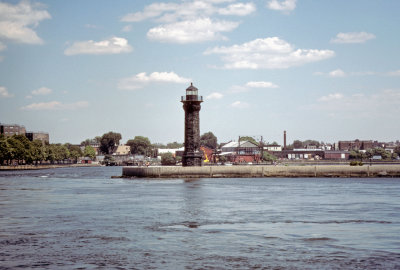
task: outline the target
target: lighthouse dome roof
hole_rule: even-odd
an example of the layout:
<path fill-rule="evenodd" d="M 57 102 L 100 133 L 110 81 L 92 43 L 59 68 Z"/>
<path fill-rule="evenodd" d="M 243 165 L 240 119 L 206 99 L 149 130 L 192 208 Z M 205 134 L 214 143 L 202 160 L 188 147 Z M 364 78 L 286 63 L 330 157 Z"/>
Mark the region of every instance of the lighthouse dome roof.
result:
<path fill-rule="evenodd" d="M 191 85 L 185 90 L 188 91 L 198 91 L 198 89 L 192 85 L 194 84 L 192 82 Z"/>

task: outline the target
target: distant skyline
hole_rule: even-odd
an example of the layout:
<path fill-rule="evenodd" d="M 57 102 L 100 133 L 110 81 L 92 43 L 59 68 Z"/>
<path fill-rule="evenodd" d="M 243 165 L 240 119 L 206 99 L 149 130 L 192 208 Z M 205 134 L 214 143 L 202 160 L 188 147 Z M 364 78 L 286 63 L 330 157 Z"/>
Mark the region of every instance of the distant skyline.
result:
<path fill-rule="evenodd" d="M 394 141 L 400 139 L 400 17 L 400 1 L 357 0 L 351 1 L 258 0 L 253 1 L 220 0 L 168 1 L 56 1 L 42 0 L 38 1 L 0 1 L 0 123 L 24 125 L 28 130 L 49 132 L 51 143 L 76 143 L 112 131 L 122 133 L 122 143 L 136 136 L 148 136 L 152 143 L 184 142 L 184 113 L 180 99 L 192 81 L 204 98 L 200 114 L 200 134 L 211 131 L 218 137 L 218 142 L 237 140 L 239 136 L 263 137 L 265 141 L 283 143 L 283 131 L 287 130 L 287 141 L 313 139 L 326 142 L 358 139 L 365 140 Z"/>

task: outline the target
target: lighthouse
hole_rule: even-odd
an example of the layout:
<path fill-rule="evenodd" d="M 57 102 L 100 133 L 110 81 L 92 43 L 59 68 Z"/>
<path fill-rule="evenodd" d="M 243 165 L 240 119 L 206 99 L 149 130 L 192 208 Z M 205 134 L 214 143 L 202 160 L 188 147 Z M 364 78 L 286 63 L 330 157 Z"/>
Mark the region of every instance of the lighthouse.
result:
<path fill-rule="evenodd" d="M 202 166 L 202 152 L 200 152 L 200 143 L 199 112 L 201 108 L 201 104 L 203 101 L 203 97 L 198 95 L 198 89 L 191 84 L 186 90 L 186 96 L 181 96 L 181 101 L 183 104 L 183 108 L 185 112 L 185 124 L 184 139 L 185 137 L 184 146 L 184 151 L 182 159 L 182 166 Z"/>

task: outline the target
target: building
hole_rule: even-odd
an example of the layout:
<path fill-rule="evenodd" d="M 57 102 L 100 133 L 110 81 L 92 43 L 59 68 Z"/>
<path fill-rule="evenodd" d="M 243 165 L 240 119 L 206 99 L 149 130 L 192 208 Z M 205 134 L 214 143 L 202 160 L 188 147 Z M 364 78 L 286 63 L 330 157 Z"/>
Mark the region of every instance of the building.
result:
<path fill-rule="evenodd" d="M 24 126 L 15 124 L 0 124 L 0 134 L 2 134 L 5 136 L 21 135 L 25 135 L 26 134 L 26 130 Z"/>
<path fill-rule="evenodd" d="M 224 153 L 228 152 L 232 152 L 243 155 L 253 155 L 257 154 L 258 155 L 260 154 L 260 150 L 259 146 L 249 141 L 243 141 L 239 142 L 231 141 L 221 147 L 221 152 Z"/>
<path fill-rule="evenodd" d="M 283 147 L 277 144 L 269 144 L 265 146 L 264 145 L 263 149 L 270 152 L 275 152 L 284 150 L 281 148 Z"/>
<path fill-rule="evenodd" d="M 337 151 L 331 150 L 333 151 L 325 151 L 324 154 L 324 159 L 329 160 L 348 160 L 349 158 L 350 152 L 348 151 Z"/>
<path fill-rule="evenodd" d="M 225 156 L 228 161 L 238 163 L 248 163 L 259 162 L 261 159 L 261 150 L 259 146 L 253 143 L 248 141 L 244 141 L 238 142 L 233 141 L 226 144 L 221 147 L 221 152 L 218 156 Z"/>
<path fill-rule="evenodd" d="M 374 148 L 374 142 L 371 140 L 359 140 L 357 139 L 353 141 L 340 141 L 338 142 L 338 146 L 339 150 L 343 151 L 360 150 L 365 150 L 369 149 Z"/>
<path fill-rule="evenodd" d="M 169 153 L 173 154 L 174 157 L 179 156 L 183 156 L 184 148 L 184 147 L 180 148 L 167 148 L 169 149 L 162 148 L 158 148 L 157 151 L 157 156 L 160 156 L 162 154 Z M 179 154 L 176 153 L 180 152 L 179 153 Z"/>
<path fill-rule="evenodd" d="M 26 136 L 30 141 L 39 140 L 45 143 L 49 143 L 49 134 L 44 132 L 26 132 Z"/>
<path fill-rule="evenodd" d="M 198 89 L 191 84 L 186 90 L 186 96 L 181 96 L 181 101 L 183 104 L 183 108 L 185 112 L 185 124 L 184 139 L 185 137 L 184 146 L 184 151 L 182 159 L 182 166 L 202 166 L 203 155 L 200 149 L 200 130 L 199 123 L 200 125 L 199 112 L 202 106 L 200 105 L 203 101 L 203 97 L 198 95 Z"/>
<path fill-rule="evenodd" d="M 113 154 L 114 155 L 129 155 L 130 153 L 130 146 L 128 145 L 118 145 L 118 146 Z"/>

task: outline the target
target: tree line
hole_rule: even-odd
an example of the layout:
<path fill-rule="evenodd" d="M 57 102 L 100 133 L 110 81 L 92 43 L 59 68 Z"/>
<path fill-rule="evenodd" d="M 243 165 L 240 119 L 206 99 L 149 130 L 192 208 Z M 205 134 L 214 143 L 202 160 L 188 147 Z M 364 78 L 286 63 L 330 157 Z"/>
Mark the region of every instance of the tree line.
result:
<path fill-rule="evenodd" d="M 41 164 L 45 162 L 53 164 L 58 163 L 72 162 L 76 163 L 79 158 L 84 156 L 93 159 L 97 156 L 94 148 L 90 146 L 86 146 L 83 151 L 80 147 L 69 143 L 61 144 L 51 144 L 38 140 L 31 141 L 24 135 L 18 135 L 8 136 L 0 135 L 0 165 L 7 164 L 7 165 L 20 164 Z"/>

